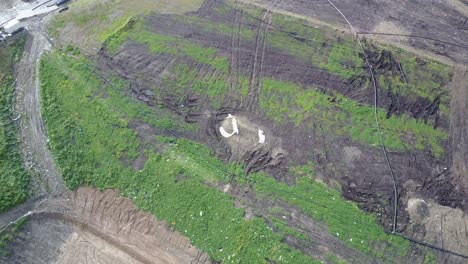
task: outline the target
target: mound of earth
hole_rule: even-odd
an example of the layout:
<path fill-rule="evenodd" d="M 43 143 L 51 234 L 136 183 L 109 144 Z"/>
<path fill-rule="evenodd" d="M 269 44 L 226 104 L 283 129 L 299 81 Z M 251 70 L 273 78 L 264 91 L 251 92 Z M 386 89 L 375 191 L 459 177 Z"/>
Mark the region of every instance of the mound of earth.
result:
<path fill-rule="evenodd" d="M 101 191 L 89 188 L 81 188 L 76 191 L 68 193 L 67 198 L 53 198 L 46 201 L 33 211 L 27 222 L 18 235 L 14 238 L 9 247 L 13 252 L 6 258 L 0 258 L 0 263 L 20 263 L 24 264 L 53 263 L 169 263 L 211 263 L 210 257 L 191 246 L 190 240 L 175 231 L 167 224 L 158 220 L 151 214 L 138 211 L 128 198 L 121 197 L 118 191 L 112 190 Z"/>

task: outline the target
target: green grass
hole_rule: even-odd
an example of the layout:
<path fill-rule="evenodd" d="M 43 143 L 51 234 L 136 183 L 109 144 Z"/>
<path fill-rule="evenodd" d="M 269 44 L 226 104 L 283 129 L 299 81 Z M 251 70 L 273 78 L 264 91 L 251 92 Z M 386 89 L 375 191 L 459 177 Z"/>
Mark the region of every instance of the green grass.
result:
<path fill-rule="evenodd" d="M 115 32 L 106 36 L 104 43 L 107 48 L 111 53 L 115 53 L 118 49 L 124 43 L 127 38 L 142 44 L 147 45 L 150 52 L 153 53 L 163 53 L 188 57 L 201 64 L 211 65 L 215 69 L 223 73 L 227 73 L 229 66 L 228 59 L 222 56 L 217 56 L 217 50 L 212 47 L 203 47 L 191 41 L 180 38 L 158 34 L 151 31 L 144 23 L 143 18 L 135 18 L 133 19 L 128 19 L 127 23 L 123 23 Z"/>
<path fill-rule="evenodd" d="M 278 230 L 283 234 L 292 236 L 297 239 L 300 240 L 304 241 L 308 243 L 312 242 L 310 238 L 306 235 L 297 231 L 294 229 L 289 227 L 285 221 L 283 221 L 278 218 L 272 218 L 271 220 L 274 227 L 274 228 Z"/>
<path fill-rule="evenodd" d="M 291 204 L 301 208 L 309 215 L 314 218 L 327 224 L 330 233 L 345 242 L 351 247 L 355 248 L 365 253 L 370 254 L 383 260 L 391 260 L 392 257 L 397 257 L 406 256 L 409 246 L 409 242 L 397 237 L 385 234 L 383 227 L 377 224 L 375 216 L 365 214 L 359 209 L 355 203 L 343 201 L 340 192 L 330 188 L 321 183 L 313 181 L 308 177 L 302 177 L 296 180 L 296 186 L 290 186 L 276 181 L 270 177 L 260 174 L 255 174 L 253 177 L 255 189 L 257 194 L 263 197 L 277 197 Z M 378 246 L 382 244 L 386 245 L 383 251 Z"/>
<path fill-rule="evenodd" d="M 187 89 L 209 97 L 211 104 L 214 108 L 218 108 L 228 92 L 231 97 L 240 98 L 247 96 L 248 82 L 246 76 L 241 76 L 243 81 L 231 91 L 227 82 L 229 65 L 227 58 L 218 55 L 216 49 L 211 47 L 203 47 L 188 40 L 158 34 L 151 31 L 144 23 L 142 18 L 132 26 L 126 26 L 110 35 L 106 41 L 109 51 L 114 52 L 128 38 L 148 46 L 149 52 L 171 54 L 182 60 L 170 70 L 174 73 L 168 83 L 171 88 L 181 94 Z M 379 146 L 379 139 L 374 119 L 373 106 L 362 105 L 339 94 L 333 94 L 339 103 L 329 103 L 329 96 L 319 93 L 312 88 L 302 89 L 292 84 L 263 79 L 264 86 L 261 96 L 261 106 L 268 116 L 278 123 L 293 121 L 297 126 L 311 118 L 323 122 L 325 129 L 339 136 L 346 136 L 358 142 L 373 146 Z M 356 51 L 356 44 L 350 36 L 334 33 L 331 29 L 310 27 L 302 20 L 275 14 L 273 21 L 276 30 L 270 30 L 270 44 L 308 62 L 348 79 L 364 73 L 362 59 Z M 431 61 L 423 63 L 401 50 L 396 50 L 394 55 L 400 60 L 410 84 L 405 85 L 399 72 L 379 76 L 380 86 L 384 89 L 392 89 L 394 93 L 398 93 L 411 99 L 421 97 L 433 100 L 437 94 L 442 94 L 441 109 L 448 116 L 448 95 L 443 93 L 445 84 L 449 79 L 447 66 Z M 441 158 L 444 154 L 443 145 L 449 134 L 442 129 L 433 129 L 431 122 L 425 124 L 404 114 L 387 119 L 385 109 L 379 109 L 378 115 L 382 125 L 385 144 L 390 149 L 400 151 L 411 150 L 430 150 L 435 158 Z M 223 34 L 230 34 L 222 23 L 210 26 L 210 20 L 193 16 L 176 16 L 177 19 L 198 23 L 201 27 Z M 190 58 L 202 65 L 210 65 L 213 69 L 213 74 L 203 74 L 200 78 L 198 69 L 184 62 L 183 58 Z M 305 38 L 304 42 L 294 39 L 292 35 Z"/>
<path fill-rule="evenodd" d="M 28 195 L 29 189 L 30 176 L 26 171 L 24 167 L 19 148 L 18 135 L 18 127 L 16 122 L 12 120 L 16 117 L 13 112 L 15 104 L 15 86 L 13 74 L 13 64 L 21 57 L 25 39 L 22 37 L 11 42 L 5 47 L 0 47 L 0 52 L 1 56 L 0 67 L 2 69 L 0 77 L 0 213 L 5 211 L 25 201 Z"/>
<path fill-rule="evenodd" d="M 17 233 L 26 222 L 26 218 L 23 218 L 23 219 L 17 222 L 13 225 L 13 227 L 7 229 L 2 232 L 0 232 L 0 257 L 6 257 L 10 254 L 10 250 L 8 247 L 10 241 L 15 237 Z"/>
<path fill-rule="evenodd" d="M 136 21 L 134 19 L 123 17 L 125 18 L 118 19 L 112 24 L 111 28 L 105 31 L 102 35 L 102 39 L 107 48 L 110 53 L 114 54 L 118 49 L 125 41 L 127 37 L 129 32 Z M 114 31 L 110 31 L 114 28 Z"/>
<path fill-rule="evenodd" d="M 263 89 L 260 99 L 260 107 L 268 117 L 278 123 L 292 121 L 297 126 L 310 121 L 319 122 L 331 132 L 340 135 L 345 135 L 358 142 L 374 146 L 380 145 L 374 117 L 374 110 L 373 106 L 362 105 L 337 93 L 330 95 L 323 94 L 312 87 L 302 88 L 292 83 L 265 79 L 263 83 Z M 385 109 L 378 109 L 378 114 L 386 146 L 390 149 L 401 151 L 408 149 L 422 150 L 426 149 L 431 150 L 435 157 L 441 157 L 444 152 L 442 142 L 448 138 L 448 133 L 441 129 L 434 129 L 431 125 L 420 122 L 404 114 L 400 116 L 393 116 L 387 119 Z M 330 101 L 333 97 L 334 102 Z"/>
<path fill-rule="evenodd" d="M 437 259 L 434 254 L 430 253 L 429 253 L 427 254 L 426 255 L 424 260 L 424 264 L 436 264 L 438 263 Z"/>
<path fill-rule="evenodd" d="M 110 47 L 115 51 L 123 42 L 127 37 L 137 42 L 148 46 L 150 52 L 155 53 L 164 53 L 189 57 L 198 63 L 210 65 L 215 69 L 226 74 L 230 66 L 229 65 L 228 59 L 222 56 L 217 56 L 217 50 L 212 47 L 203 47 L 191 41 L 180 38 L 158 34 L 151 31 L 144 23 L 143 19 L 136 19 L 132 25 L 123 27 L 124 30 L 118 30 L 106 39 L 115 39 L 120 40 Z"/>
<path fill-rule="evenodd" d="M 206 185 L 207 181 L 215 182 L 228 176 L 212 170 L 212 166 L 222 166 L 221 162 L 209 157 L 209 149 L 186 140 L 178 140 L 162 137 L 155 138 L 165 145 L 165 151 L 157 153 L 150 149 L 145 150 L 148 158 L 143 170 L 139 171 L 124 166 L 121 160 L 125 152 L 125 157 L 136 158 L 139 144 L 136 133 L 127 127 L 128 120 L 141 117 L 134 110 L 145 112 L 146 106 L 130 99 L 120 99 L 123 95 L 121 90 L 123 83 L 115 81 L 116 85 L 107 85 L 93 73 L 94 67 L 85 59 L 56 52 L 44 57 L 41 62 L 40 73 L 41 79 L 43 111 L 50 140 L 50 145 L 68 187 L 73 189 L 83 185 L 94 186 L 100 188 L 119 188 L 123 195 L 130 197 L 139 208 L 151 212 L 160 219 L 170 223 L 180 232 L 186 236 L 201 250 L 206 251 L 213 259 L 227 263 L 261 263 L 268 259 L 275 261 L 282 259 L 284 263 L 315 263 L 309 258 L 280 242 L 283 235 L 272 232 L 261 218 L 255 218 L 249 221 L 243 219 L 244 211 L 234 207 L 232 200 L 228 195 Z M 154 126 L 164 129 L 158 122 L 153 121 Z M 185 175 L 183 180 L 176 180 L 179 175 Z M 182 129 L 175 127 L 178 121 L 174 121 L 173 130 Z"/>
<path fill-rule="evenodd" d="M 13 38 L 8 41 L 0 46 L 0 80 L 8 76 L 12 76 L 14 63 L 18 61 L 22 55 L 23 50 L 26 39 L 22 34 L 21 36 Z"/>
<path fill-rule="evenodd" d="M 196 11 L 200 7 L 203 2 L 202 0 L 174 0 L 170 1 L 162 0 L 145 0 L 133 1 L 111 0 L 102 0 L 98 1 L 92 0 L 80 0 L 70 4 L 70 9 L 66 12 L 55 15 L 48 27 L 48 32 L 56 39 L 59 44 L 73 43 L 82 49 L 87 50 L 100 48 L 102 43 L 108 35 L 120 27 L 129 18 L 141 15 L 146 15 L 155 12 L 167 14 L 181 14 L 192 11 Z"/>

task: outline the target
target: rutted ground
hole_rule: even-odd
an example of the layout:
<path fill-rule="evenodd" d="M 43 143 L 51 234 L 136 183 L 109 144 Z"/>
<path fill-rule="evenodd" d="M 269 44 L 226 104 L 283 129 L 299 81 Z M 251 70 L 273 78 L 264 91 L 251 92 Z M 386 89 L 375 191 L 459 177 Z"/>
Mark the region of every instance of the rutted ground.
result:
<path fill-rule="evenodd" d="M 33 34 L 28 37 L 23 58 L 17 65 L 16 74 L 17 81 L 16 86 L 17 99 L 16 100 L 16 109 L 21 118 L 21 132 L 23 155 L 27 167 L 35 172 L 34 184 L 38 195 L 50 194 L 55 195 L 61 194 L 66 189 L 62 178 L 55 165 L 54 159 L 47 146 L 48 142 L 41 114 L 39 95 L 40 89 L 38 71 L 39 59 L 45 50 L 50 49 L 49 40 L 43 34 L 39 23 L 36 29 L 32 24 L 30 32 Z"/>
<path fill-rule="evenodd" d="M 338 33 L 329 33 L 327 28 L 322 29 L 325 33 L 291 20 L 287 27 L 282 16 L 274 16 L 269 32 L 263 32 L 263 24 L 247 13 L 240 20 L 238 11 L 215 1 L 207 1 L 198 14 L 186 17 L 157 15 L 146 18 L 143 27 L 140 21 L 134 21 L 120 31 L 124 39 L 109 39 L 109 49 L 117 41 L 129 40 L 118 51 L 100 52 L 107 66 L 132 81 L 132 95 L 150 105 L 162 105 L 183 116 L 186 121 L 199 123 L 209 136 L 201 139 L 211 146 L 220 157 L 252 164 L 261 159 L 266 163 L 255 166 L 273 173 L 275 177 L 289 182 L 284 169 L 293 164 L 303 165 L 310 161 L 314 162 L 320 173 L 326 177 L 334 177 L 342 185 L 345 197 L 364 203 L 367 209 L 379 213 L 382 219 L 391 220 L 390 202 L 393 190 L 384 159 L 378 144 L 372 110 L 373 91 L 366 86 L 366 77 L 358 67 L 363 65 L 353 50 L 353 44 L 348 36 Z M 443 75 L 447 70 L 435 63 L 418 58 L 416 65 L 427 70 L 419 70 L 403 58 L 408 55 L 393 55 L 389 50 L 379 51 L 371 46 L 369 51 L 380 81 L 379 104 L 383 106 L 381 120 L 384 125 L 384 137 L 395 169 L 401 190 L 407 181 L 421 186 L 415 191 L 446 205 L 460 207 L 464 205 L 463 190 L 453 191 L 454 182 L 452 175 L 446 175 L 450 181 L 440 181 L 436 184 L 425 184 L 433 178 L 424 175 L 437 175 L 449 165 L 445 150 L 448 146 L 449 102 L 446 87 L 449 77 Z M 278 137 L 280 143 L 275 143 L 276 152 L 266 147 L 260 151 L 253 147 L 240 153 L 236 150 L 241 144 L 227 146 L 215 127 L 230 112 L 256 121 L 256 126 L 268 129 L 270 138 Z M 355 56 L 356 62 L 343 60 L 338 54 L 330 54 L 327 62 L 323 56 L 331 49 L 314 47 L 312 42 L 307 44 L 311 58 L 304 60 L 294 56 L 294 51 L 281 46 L 282 41 L 296 48 L 303 48 L 305 39 L 316 38 L 316 43 L 323 35 L 330 36 L 322 45 L 332 46 L 331 50 L 346 50 L 351 58 Z M 433 83 L 427 84 L 419 81 L 421 71 L 433 72 Z M 405 74 L 411 77 L 409 86 L 416 88 L 405 87 L 399 68 L 405 69 Z M 400 209 L 399 221 L 403 228 L 407 218 L 404 207 Z M 238 21 L 234 28 L 243 28 L 240 32 L 228 31 L 231 21 Z M 424 91 L 424 85 L 433 86 L 439 95 Z M 255 35 L 269 39 L 264 42 L 256 40 Z M 231 46 L 234 38 L 242 38 L 241 42 Z M 249 71 L 261 69 L 257 74 L 249 76 Z M 404 132 L 415 135 L 405 139 Z M 262 52 L 257 51 L 263 46 L 267 49 Z M 333 113 L 342 108 L 343 112 Z"/>
<path fill-rule="evenodd" d="M 432 38 L 455 44 L 455 45 L 429 40 L 417 38 L 404 38 L 397 36 L 376 36 L 372 38 L 385 42 L 426 53 L 430 52 L 439 58 L 463 64 L 468 62 L 468 57 L 466 50 L 468 24 L 466 20 L 466 2 L 462 0 L 425 2 L 425 1 L 394 0 L 382 1 L 368 0 L 352 1 L 335 1 L 337 6 L 354 26 L 358 32 L 403 33 L 424 37 Z M 245 0 L 241 2 L 253 3 L 264 7 L 268 7 L 277 12 L 283 12 L 304 18 L 331 24 L 343 30 L 348 31 L 348 26 L 344 20 L 328 1 L 309 1 L 305 0 L 297 1 L 286 0 L 272 5 L 269 1 L 259 0 Z M 381 23 L 390 23 L 394 26 L 391 31 L 380 31 Z M 368 35 L 364 37 L 373 37 Z"/>
<path fill-rule="evenodd" d="M 155 15 L 145 18 L 142 27 L 140 18 L 132 21 L 107 40 L 107 49 L 100 53 L 105 62 L 104 69 L 114 70 L 132 82 L 130 94 L 149 105 L 169 108 L 190 122 L 197 123 L 207 136 L 199 135 L 195 138 L 208 144 L 218 156 L 226 160 L 246 162 L 245 172 L 255 172 L 257 168 L 273 174 L 275 178 L 292 184 L 295 180 L 284 169 L 295 164 L 303 165 L 308 161 L 313 161 L 315 171 L 329 183 L 334 184 L 330 177 L 340 183 L 345 197 L 359 202 L 368 210 L 377 213 L 382 222 L 391 223 L 392 188 L 390 176 L 385 169 L 386 163 L 373 133 L 368 140 L 365 130 L 354 129 L 360 123 L 353 123 L 359 111 L 367 112 L 368 117 L 372 117 L 371 107 L 364 107 L 373 103 L 373 90 L 369 89 L 367 77 L 359 67 L 364 67 L 355 45 L 347 34 L 319 32 L 332 32 L 326 27 L 319 27 L 275 14 L 269 19 L 269 11 L 242 6 L 243 12 L 218 1 L 206 1 L 198 13 L 187 16 L 173 16 Z M 398 218 L 399 230 L 405 230 L 410 218 L 406 209 L 406 192 L 451 207 L 465 208 L 465 190 L 457 187 L 461 180 L 449 171 L 451 146 L 448 141 L 450 101 L 447 90 L 450 79 L 449 68 L 430 60 L 387 47 L 383 50 L 370 43 L 365 43 L 366 48 L 379 82 L 379 105 L 385 109 L 380 118 L 384 125 L 384 137 L 395 171 L 401 196 Z M 251 142 L 249 132 L 225 140 L 216 130 L 228 113 L 255 121 L 254 127 L 266 129 L 270 139 L 277 138 L 272 149 L 270 144 L 245 150 L 245 142 Z M 338 126 L 329 123 L 336 109 L 351 109 L 340 117 Z M 424 133 L 435 137 L 422 143 L 421 139 L 409 139 L 395 130 L 424 138 Z M 306 106 L 294 113 L 294 108 L 317 97 L 324 96 L 313 106 Z M 366 127 L 376 127 L 372 119 L 364 122 Z M 346 122 L 352 122 L 350 134 L 346 135 Z M 329 112 L 309 115 L 316 108 Z M 301 94 L 304 100 L 294 99 L 294 93 Z M 313 87 L 320 92 L 307 91 Z M 334 105 L 327 109 L 326 104 Z"/>

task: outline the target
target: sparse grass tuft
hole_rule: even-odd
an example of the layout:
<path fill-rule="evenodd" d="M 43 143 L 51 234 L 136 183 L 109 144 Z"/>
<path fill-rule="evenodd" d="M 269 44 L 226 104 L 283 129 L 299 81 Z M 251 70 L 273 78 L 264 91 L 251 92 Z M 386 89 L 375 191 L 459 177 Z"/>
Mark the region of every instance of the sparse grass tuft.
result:
<path fill-rule="evenodd" d="M 2 232 L 0 232 L 0 257 L 6 257 L 10 254 L 10 250 L 8 246 L 10 242 L 15 236 L 17 233 L 26 222 L 26 218 L 24 218 L 18 221 L 19 222 L 14 223 L 12 227 L 8 228 Z"/>

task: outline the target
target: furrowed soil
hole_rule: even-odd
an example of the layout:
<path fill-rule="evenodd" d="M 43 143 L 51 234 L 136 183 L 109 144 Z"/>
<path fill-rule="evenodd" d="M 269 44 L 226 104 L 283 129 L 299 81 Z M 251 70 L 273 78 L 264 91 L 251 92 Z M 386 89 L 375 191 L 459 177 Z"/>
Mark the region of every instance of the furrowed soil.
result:
<path fill-rule="evenodd" d="M 408 1 L 404 0 L 388 1 L 360 0 L 362 1 L 332 1 L 343 13 L 358 32 L 388 33 L 418 36 L 418 38 L 411 38 L 396 36 L 374 36 L 376 39 L 415 50 L 419 50 L 427 54 L 429 52 L 441 58 L 447 58 L 453 62 L 464 64 L 468 63 L 468 56 L 466 52 L 468 39 L 466 32 L 468 28 L 466 17 L 468 10 L 466 2 L 458 0 L 448 1 L 435 1 L 428 3 L 421 1 Z M 326 1 L 315 2 L 307 1 L 293 1 L 285 0 L 272 5 L 268 1 L 258 0 L 245 0 L 241 2 L 252 3 L 264 7 L 268 7 L 278 12 L 283 12 L 297 16 L 338 26 L 342 30 L 349 30 L 348 26 L 340 14 Z M 373 37 L 370 35 L 362 34 L 366 37 Z"/>

